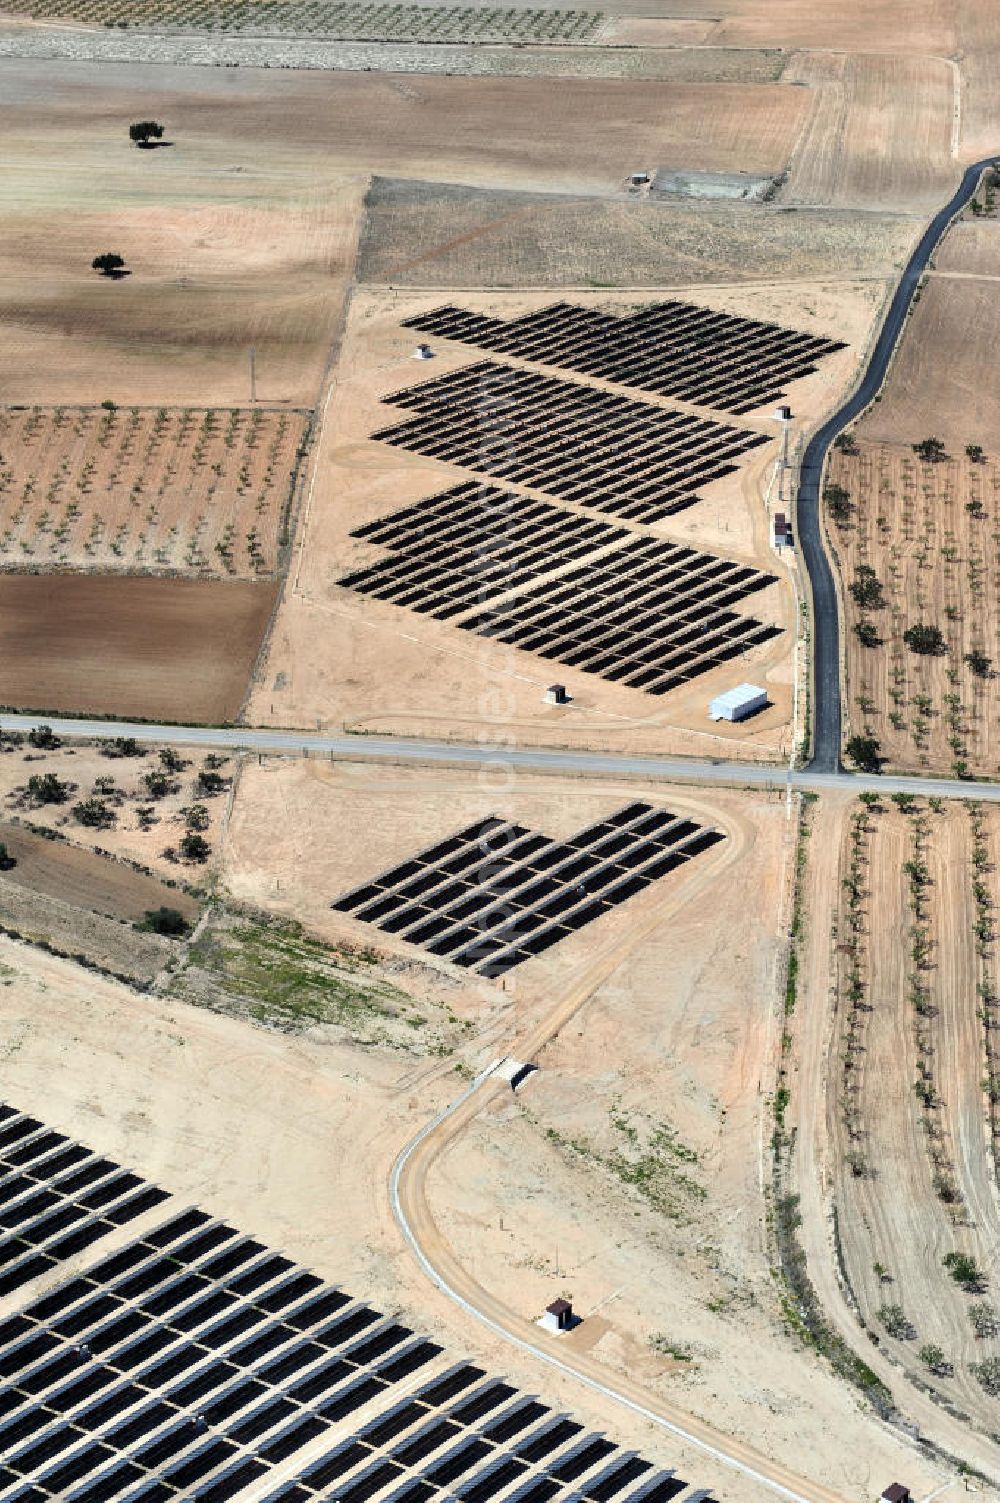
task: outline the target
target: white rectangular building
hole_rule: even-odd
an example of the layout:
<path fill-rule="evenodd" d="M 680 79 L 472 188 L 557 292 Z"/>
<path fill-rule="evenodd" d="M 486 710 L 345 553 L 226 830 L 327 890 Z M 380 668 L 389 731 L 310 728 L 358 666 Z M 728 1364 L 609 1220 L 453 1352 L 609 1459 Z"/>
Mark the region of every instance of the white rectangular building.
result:
<path fill-rule="evenodd" d="M 717 696 L 710 702 L 709 715 L 712 720 L 740 721 L 766 707 L 769 701 L 766 690 L 748 683 L 744 683 Z"/>

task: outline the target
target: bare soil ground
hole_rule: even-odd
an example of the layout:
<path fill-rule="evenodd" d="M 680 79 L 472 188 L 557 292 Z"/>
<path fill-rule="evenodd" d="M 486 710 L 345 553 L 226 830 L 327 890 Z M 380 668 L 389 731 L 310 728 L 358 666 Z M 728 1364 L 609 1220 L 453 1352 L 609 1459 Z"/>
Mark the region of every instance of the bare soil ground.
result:
<path fill-rule="evenodd" d="M 52 860 L 72 862 L 76 857 L 62 854 L 69 850 L 105 853 L 121 863 L 136 862 L 165 880 L 173 895 L 167 904 L 187 913 L 193 901 L 182 891 L 186 882 L 202 888 L 211 869 L 176 864 L 163 856 L 165 848 L 175 847 L 186 826 L 181 810 L 198 803 L 205 811 L 204 838 L 215 851 L 223 841 L 227 794 L 206 795 L 198 784 L 198 775 L 204 766 L 202 754 L 179 752 L 182 768 L 168 776 L 168 787 L 154 798 L 142 779 L 163 770 L 155 747 L 136 757 L 108 757 L 97 743 L 77 742 L 42 752 L 5 732 L 0 742 L 0 808 L 6 823 L 19 825 L 28 840 L 27 826 L 55 833 L 59 844 L 52 844 Z M 41 804 L 25 795 L 29 776 L 51 773 L 72 788 L 65 804 Z M 87 829 L 72 814 L 73 803 L 100 796 L 114 812 L 114 822 L 107 828 Z M 221 768 L 214 769 L 227 787 L 237 770 L 235 760 L 225 759 Z M 97 786 L 97 779 L 112 778 L 115 791 L 108 793 Z M 138 808 L 151 810 L 145 822 L 138 817 Z M 60 887 L 52 895 L 63 899 L 68 894 Z M 128 865 L 122 865 L 121 872 L 128 878 Z"/>
<path fill-rule="evenodd" d="M 969 443 L 977 443 L 989 450 L 1000 420 L 1000 389 L 983 373 L 992 370 L 1000 331 L 1000 305 L 993 280 L 953 277 L 931 273 L 910 319 L 881 400 L 874 405 L 858 426 L 858 434 L 868 440 L 887 443 L 909 442 L 935 435 L 951 449 L 960 452 Z"/>
<path fill-rule="evenodd" d="M 739 675 L 768 686 L 774 707 L 751 722 L 727 727 L 705 723 L 708 699 L 735 681 L 732 664 L 706 674 L 659 700 L 573 669 L 557 669 L 574 699 L 567 708 L 545 709 L 541 698 L 555 671 L 551 662 L 336 586 L 336 580 L 367 554 L 349 537 L 350 529 L 467 477 L 465 472 L 366 438 L 387 420 L 378 396 L 418 379 L 418 368 L 409 361 L 415 340 L 399 323 L 407 315 L 436 305 L 433 297 L 369 291 L 354 296 L 336 383 L 318 444 L 313 485 L 296 544 L 298 550 L 248 715 L 261 724 L 345 725 L 358 729 L 467 736 L 480 726 L 533 743 L 655 749 L 736 748 L 744 755 L 773 758 L 786 744 L 790 699 L 790 631 L 739 660 Z M 850 290 L 839 285 L 693 293 L 696 302 L 847 337 L 853 344 L 792 390 L 792 401 L 804 421 L 828 407 L 850 378 L 881 292 L 876 284 Z M 795 610 L 784 572 L 772 553 L 761 496 L 773 450 L 763 445 L 741 472 L 705 488 L 705 500 L 652 529 L 655 533 L 749 560 L 777 574 L 779 582 L 754 596 L 748 612 L 790 627 Z M 549 301 L 544 296 L 506 297 L 466 297 L 469 306 L 506 314 Z M 471 350 L 437 342 L 434 375 L 470 362 Z M 580 301 L 613 307 L 632 306 L 629 298 L 582 296 Z"/>
<path fill-rule="evenodd" d="M 165 968 L 174 961 L 178 948 L 177 942 L 146 932 L 137 932 L 133 924 L 107 917 L 89 908 L 66 902 L 45 892 L 9 880 L 0 872 L 0 931 L 57 954 L 70 957 L 83 965 L 142 987 L 148 987 Z"/>
<path fill-rule="evenodd" d="M 980 955 L 993 951 L 992 918 L 980 932 L 972 888 L 978 879 L 988 891 L 986 904 L 995 903 L 995 859 L 1000 829 L 993 809 L 982 809 L 985 863 L 978 873 L 971 861 L 976 843 L 967 809 L 954 804 L 936 814 L 921 803 L 912 811 L 856 812 L 844 845 L 843 870 L 861 890 L 846 889 L 838 923 L 838 1063 L 831 1072 L 829 1111 L 838 1228 L 847 1277 L 865 1320 L 895 1360 L 989 1435 L 995 1431 L 995 1401 L 976 1378 L 977 1365 L 1000 1354 L 997 1337 L 976 1336 L 970 1317 L 991 1304 L 998 1225 L 996 1183 L 988 1108 L 981 1082 L 988 1069 L 978 987 L 983 980 Z M 973 1258 L 983 1274 L 978 1288 L 963 1289 L 941 1261 L 955 1252 Z M 919 1355 L 927 1343 L 944 1353 L 938 1369 Z"/>
<path fill-rule="evenodd" d="M 152 720 L 221 723 L 237 716 L 274 606 L 276 586 L 265 582 L 178 580 L 131 576 L 21 575 L 6 577 L 0 597 L 0 631 L 6 644 L 0 675 L 0 703 L 15 708 L 139 717 Z"/>
<path fill-rule="evenodd" d="M 358 269 L 361 282 L 434 287 L 662 287 L 679 284 L 889 276 L 903 265 L 917 233 L 913 221 L 886 215 L 807 210 L 791 214 L 775 205 L 578 199 L 564 195 L 520 194 L 378 176 L 367 193 Z"/>
<path fill-rule="evenodd" d="M 815 105 L 796 147 L 782 201 L 789 203 L 929 213 L 942 203 L 957 184 L 958 172 L 951 155 L 955 110 L 955 80 L 953 68 L 942 59 L 905 56 L 826 54 L 804 54 L 791 62 L 782 77 L 787 84 L 802 84 L 814 91 Z"/>
<path fill-rule="evenodd" d="M 851 512 L 846 523 L 827 522 L 839 564 L 845 613 L 849 712 L 852 724 L 875 734 L 890 765 L 911 770 L 951 771 L 959 761 L 978 774 L 993 777 L 1000 769 L 1000 711 L 995 664 L 1000 654 L 1000 581 L 996 560 L 1000 528 L 1000 465 L 993 456 L 975 463 L 963 456 L 934 464 L 923 463 L 910 447 L 860 443 L 856 455 L 834 454 L 828 480 L 849 492 Z M 946 651 L 930 655 L 914 652 L 903 640 L 904 631 L 917 624 L 937 625 L 946 640 Z M 850 592 L 864 568 L 872 569 L 882 588 L 884 604 L 865 609 Z M 854 628 L 862 620 L 873 623 L 879 645 L 863 646 Z M 965 658 L 978 651 L 991 661 L 984 673 L 975 673 Z"/>
<path fill-rule="evenodd" d="M 306 423 L 304 414 L 261 410 L 38 409 L 0 412 L 0 565 L 32 568 L 51 566 L 107 572 L 153 572 L 201 576 L 257 578 L 274 574 Z"/>

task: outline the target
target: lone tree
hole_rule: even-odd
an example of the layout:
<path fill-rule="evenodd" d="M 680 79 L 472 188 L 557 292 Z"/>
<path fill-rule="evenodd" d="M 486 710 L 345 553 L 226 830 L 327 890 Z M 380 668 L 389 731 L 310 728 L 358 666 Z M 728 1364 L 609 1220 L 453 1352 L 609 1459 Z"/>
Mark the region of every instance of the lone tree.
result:
<path fill-rule="evenodd" d="M 107 277 L 113 277 L 121 273 L 126 265 L 124 259 L 119 253 L 105 252 L 95 256 L 92 262 L 92 268 Z"/>
<path fill-rule="evenodd" d="M 842 523 L 849 519 L 852 509 L 849 492 L 841 485 L 835 483 L 825 486 L 823 494 L 824 499 L 831 514 L 837 522 Z"/>
<path fill-rule="evenodd" d="M 977 648 L 966 654 L 964 660 L 974 674 L 980 678 L 988 678 L 991 674 L 991 660 L 982 650 Z"/>
<path fill-rule="evenodd" d="M 156 121 L 139 121 L 131 124 L 129 128 L 129 139 L 138 147 L 145 148 L 149 146 L 152 141 L 162 139 L 164 132 L 164 127 Z"/>
<path fill-rule="evenodd" d="M 7 871 L 12 869 L 16 864 L 16 860 L 10 853 L 7 846 L 4 842 L 0 842 L 0 871 Z"/>
<path fill-rule="evenodd" d="M 870 620 L 863 619 L 854 624 L 854 632 L 864 647 L 873 648 L 879 646 L 881 640 L 874 624 Z"/>
<path fill-rule="evenodd" d="M 947 645 L 943 635 L 938 627 L 918 622 L 903 632 L 903 640 L 912 651 L 921 655 L 940 655 L 944 653 Z"/>
<path fill-rule="evenodd" d="M 846 750 L 848 755 L 858 768 L 865 772 L 876 773 L 880 772 L 880 742 L 874 737 L 855 733 L 847 742 Z"/>
<path fill-rule="evenodd" d="M 913 445 L 913 450 L 924 462 L 931 463 L 937 462 L 946 458 L 946 447 L 943 441 L 935 437 L 928 437 Z"/>
<path fill-rule="evenodd" d="M 135 927 L 170 937 L 182 937 L 188 933 L 190 925 L 181 912 L 171 907 L 162 906 L 154 910 L 147 910 L 142 921 Z"/>
<path fill-rule="evenodd" d="M 850 593 L 856 604 L 866 609 L 878 609 L 883 607 L 885 603 L 882 586 L 871 565 L 859 565 L 854 579 L 849 586 Z"/>
<path fill-rule="evenodd" d="M 982 445 L 970 443 L 966 447 L 965 451 L 966 455 L 971 462 L 977 464 L 982 463 L 985 457 Z"/>

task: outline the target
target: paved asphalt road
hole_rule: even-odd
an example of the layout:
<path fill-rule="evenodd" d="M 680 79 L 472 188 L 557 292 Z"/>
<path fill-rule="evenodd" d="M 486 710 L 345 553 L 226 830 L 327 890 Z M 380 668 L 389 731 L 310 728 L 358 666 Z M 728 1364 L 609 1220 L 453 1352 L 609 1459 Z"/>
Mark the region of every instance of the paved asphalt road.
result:
<path fill-rule="evenodd" d="M 829 558 L 823 545 L 820 488 L 826 454 L 835 437 L 864 411 L 881 387 L 921 277 L 936 246 L 954 216 L 974 194 L 982 171 L 998 161 L 992 156 L 968 167 L 954 196 L 931 221 L 905 268 L 860 384 L 845 404 L 814 434 L 803 455 L 796 507 L 797 537 L 810 578 L 813 604 L 813 704 L 814 752 L 811 769 L 825 774 L 840 768 L 841 723 L 839 626 L 837 593 Z"/>
<path fill-rule="evenodd" d="M 923 795 L 1000 801 L 1000 784 L 932 778 L 871 776 L 842 771 L 825 771 L 813 766 L 789 773 L 788 768 L 732 761 L 628 756 L 597 752 L 502 747 L 375 736 L 333 736 L 315 732 L 179 726 L 6 714 L 0 716 L 0 729 L 26 731 L 45 723 L 62 737 L 103 738 L 129 735 L 141 742 L 216 749 L 336 757 L 347 760 L 431 762 L 443 765 L 484 765 L 589 777 L 640 777 L 648 780 L 819 791 L 841 788 L 855 792 L 870 789 L 883 792 L 906 791 Z"/>

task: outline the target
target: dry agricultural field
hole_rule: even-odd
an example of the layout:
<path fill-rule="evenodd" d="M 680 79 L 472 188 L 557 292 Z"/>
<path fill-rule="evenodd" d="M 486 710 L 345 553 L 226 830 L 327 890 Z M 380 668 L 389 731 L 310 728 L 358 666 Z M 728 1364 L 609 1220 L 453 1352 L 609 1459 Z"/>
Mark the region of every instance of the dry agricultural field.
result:
<path fill-rule="evenodd" d="M 87 575 L 7 575 L 0 589 L 0 633 L 5 645 L 0 670 L 0 705 L 39 711 L 113 715 L 183 723 L 224 723 L 236 719 L 275 603 L 275 583 Z"/>
<path fill-rule="evenodd" d="M 279 542 L 287 532 L 291 494 L 307 423 L 303 413 L 255 409 L 52 409 L 0 410 L 0 566 L 30 569 L 60 567 L 111 572 L 127 571 L 253 578 L 272 576 L 277 570 Z"/>
<path fill-rule="evenodd" d="M 991 776 L 1000 771 L 1000 707 L 996 666 L 1000 659 L 1000 574 L 996 554 L 1000 536 L 1000 462 L 992 455 L 975 462 L 963 455 L 928 464 L 908 447 L 860 441 L 853 452 L 834 451 L 827 483 L 846 491 L 848 512 L 842 521 L 833 520 L 828 502 L 826 525 L 836 553 L 842 585 L 849 702 L 846 708 L 852 725 L 876 737 L 890 766 L 911 770 L 956 771 Z M 915 651 L 903 640 L 904 631 L 921 624 L 939 628 L 946 648 L 934 653 Z M 865 645 L 857 631 L 866 622 L 875 633 L 874 645 Z M 982 654 L 988 662 L 970 666 L 973 655 Z"/>
<path fill-rule="evenodd" d="M 1000 1148 L 1000 1056 L 997 1044 L 996 904 L 1000 825 L 994 806 L 947 804 L 901 796 L 852 806 L 842 850 L 843 893 L 834 937 L 837 1010 L 829 1084 L 829 1121 L 834 1157 L 836 1223 L 845 1271 L 865 1322 L 897 1361 L 988 1434 L 995 1429 L 996 1384 L 1000 1378 L 1000 1315 L 996 1311 L 995 1253 L 1000 1226 L 996 1201 L 996 1162 Z M 971 1260 L 977 1272 L 954 1265 L 955 1254 Z"/>

